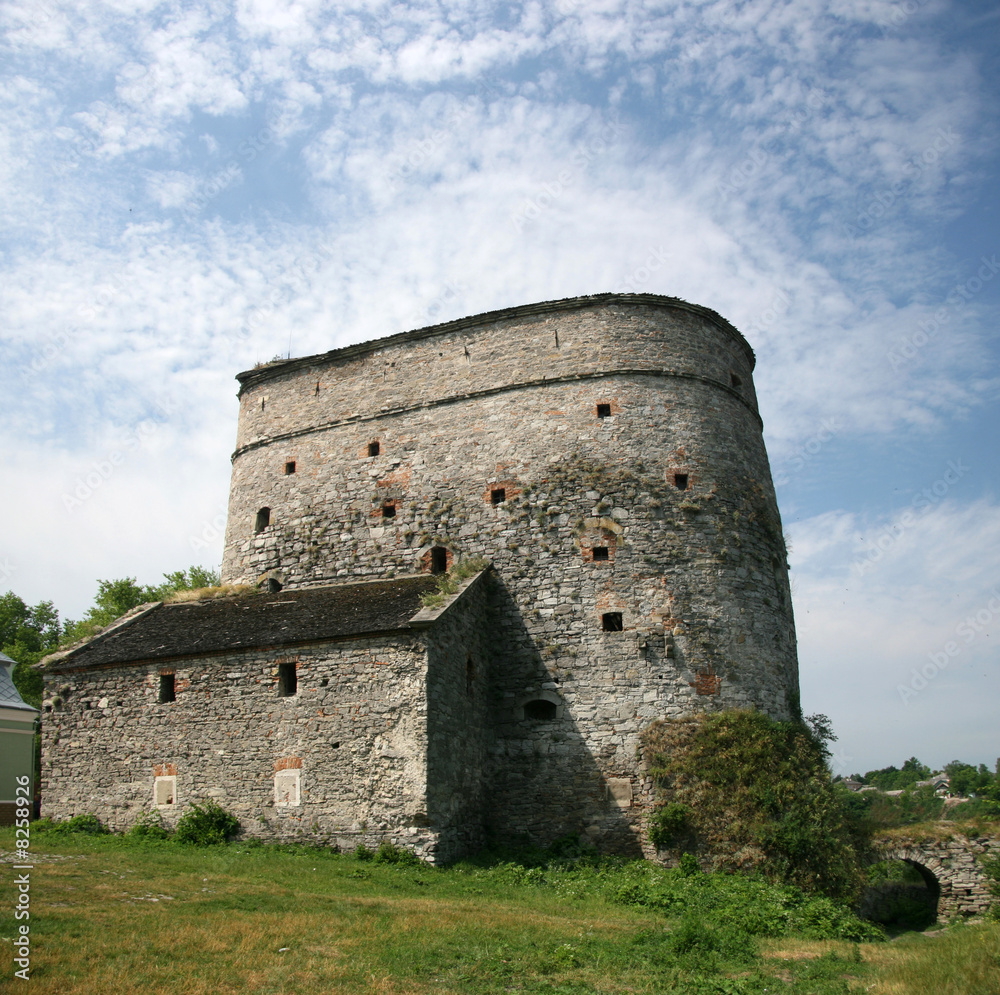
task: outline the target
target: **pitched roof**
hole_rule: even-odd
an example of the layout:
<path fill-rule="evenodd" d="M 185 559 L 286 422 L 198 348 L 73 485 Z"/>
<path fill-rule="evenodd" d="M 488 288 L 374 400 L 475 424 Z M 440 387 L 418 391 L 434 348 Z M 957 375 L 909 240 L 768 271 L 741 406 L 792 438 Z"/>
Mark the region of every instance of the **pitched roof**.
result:
<path fill-rule="evenodd" d="M 12 673 L 16 662 L 4 654 L 0 652 L 0 707 L 12 708 L 37 712 L 35 708 L 25 703 L 13 682 Z"/>
<path fill-rule="evenodd" d="M 292 590 L 176 603 L 153 603 L 138 610 L 80 646 L 48 658 L 44 665 L 47 671 L 72 670 L 131 661 L 206 654 L 217 651 L 302 643 L 388 632 L 406 628 L 411 618 L 422 611 L 421 595 L 437 589 L 436 577 L 425 574 L 388 580 Z"/>

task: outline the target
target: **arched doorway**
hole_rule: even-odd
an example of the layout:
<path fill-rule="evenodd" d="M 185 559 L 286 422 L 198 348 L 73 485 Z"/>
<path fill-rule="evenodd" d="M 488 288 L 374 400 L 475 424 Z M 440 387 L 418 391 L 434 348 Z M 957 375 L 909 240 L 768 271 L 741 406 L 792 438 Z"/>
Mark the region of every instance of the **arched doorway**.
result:
<path fill-rule="evenodd" d="M 936 922 L 941 894 L 941 885 L 934 873 L 924 865 L 910 858 L 890 856 L 871 864 L 867 869 L 867 882 L 859 906 L 859 912 L 863 917 L 880 923 L 892 931 L 924 930 Z"/>

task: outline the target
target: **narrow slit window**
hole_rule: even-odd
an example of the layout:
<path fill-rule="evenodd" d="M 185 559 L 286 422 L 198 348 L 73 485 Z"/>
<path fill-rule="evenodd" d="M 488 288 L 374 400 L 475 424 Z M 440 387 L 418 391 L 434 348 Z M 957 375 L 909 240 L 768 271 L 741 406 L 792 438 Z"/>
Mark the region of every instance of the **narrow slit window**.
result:
<path fill-rule="evenodd" d="M 468 656 L 466 664 L 466 692 L 467 696 L 472 697 L 474 689 L 475 671 L 475 666 L 471 656 Z"/>
<path fill-rule="evenodd" d="M 598 403 L 596 406 L 596 414 L 599 419 L 603 419 L 611 416 L 611 405 L 608 403 Z"/>
<path fill-rule="evenodd" d="M 498 505 L 502 503 L 506 500 L 506 495 L 505 488 L 493 488 L 491 491 L 491 503 L 494 505 Z"/>
<path fill-rule="evenodd" d="M 264 507 L 259 509 L 256 515 L 254 529 L 255 533 L 259 533 L 265 530 L 270 525 L 270 508 Z"/>
<path fill-rule="evenodd" d="M 447 550 L 443 547 L 434 547 L 431 551 L 431 573 L 436 574 L 447 572 Z"/>
<path fill-rule="evenodd" d="M 285 697 L 295 696 L 297 691 L 296 663 L 283 663 L 278 665 L 278 697 Z"/>
<path fill-rule="evenodd" d="M 687 489 L 689 478 L 687 473 L 676 473 L 674 476 L 674 484 L 677 489 L 683 490 Z"/>
<path fill-rule="evenodd" d="M 378 456 L 380 453 L 380 442 L 377 440 L 368 443 L 368 456 L 371 457 Z"/>
<path fill-rule="evenodd" d="M 623 631 L 623 616 L 621 612 L 610 612 L 602 614 L 602 630 L 610 632 L 613 631 Z"/>
<path fill-rule="evenodd" d="M 167 703 L 176 701 L 175 676 L 172 672 L 165 674 L 161 674 L 159 680 L 159 694 L 158 699 L 160 703 Z"/>
<path fill-rule="evenodd" d="M 396 517 L 396 506 L 391 503 L 387 503 L 382 506 L 381 513 L 383 518 L 392 518 Z"/>
<path fill-rule="evenodd" d="M 286 475 L 290 475 L 296 472 L 296 461 L 286 461 L 284 467 L 284 471 Z"/>
<path fill-rule="evenodd" d="M 607 561 L 609 558 L 609 551 L 608 547 L 594 547 L 592 551 L 592 559 L 595 561 Z"/>

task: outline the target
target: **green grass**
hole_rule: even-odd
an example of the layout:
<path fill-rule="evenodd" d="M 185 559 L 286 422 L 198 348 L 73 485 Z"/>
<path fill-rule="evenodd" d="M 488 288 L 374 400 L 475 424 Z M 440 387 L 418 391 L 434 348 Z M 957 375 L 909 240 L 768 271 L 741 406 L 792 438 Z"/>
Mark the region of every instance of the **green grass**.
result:
<path fill-rule="evenodd" d="M 134 843 L 115 837 L 36 833 L 32 839 L 31 905 L 32 975 L 30 995 L 101 993 L 312 995 L 322 993 L 546 993 L 556 995 L 679 992 L 688 995 L 836 995 L 853 991 L 975 994 L 1000 991 L 1000 926 L 965 927 L 941 937 L 887 944 L 803 938 L 828 930 L 857 928 L 841 909 L 789 889 L 733 877 L 682 874 L 638 863 L 548 861 L 547 866 L 479 862 L 443 869 L 334 855 L 304 847 L 187 847 L 169 842 Z M 4 870 L 0 901 L 0 979 L 12 978 L 13 876 Z M 0 849 L 12 850 L 13 831 L 0 829 Z"/>

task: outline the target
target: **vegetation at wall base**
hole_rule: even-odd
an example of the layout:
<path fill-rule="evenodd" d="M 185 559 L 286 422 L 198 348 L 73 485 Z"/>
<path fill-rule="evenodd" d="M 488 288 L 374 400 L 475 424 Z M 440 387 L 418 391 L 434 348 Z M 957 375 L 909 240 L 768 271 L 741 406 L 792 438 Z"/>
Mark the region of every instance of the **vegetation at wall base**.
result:
<path fill-rule="evenodd" d="M 662 807 L 652 815 L 652 842 L 678 857 L 685 851 L 693 852 L 717 870 L 759 873 L 770 879 L 849 901 L 857 896 L 863 883 L 864 826 L 852 815 L 832 782 L 825 762 L 828 754 L 821 738 L 803 723 L 774 721 L 755 711 L 734 710 L 655 722 L 644 734 L 643 745 Z"/>
<path fill-rule="evenodd" d="M 568 839 L 551 851 L 530 850 L 525 866 L 508 852 L 500 863 L 485 856 L 444 869 L 386 859 L 381 861 L 314 847 L 255 845 L 244 839 L 203 849 L 147 837 L 46 832 L 32 835 L 32 992 L 36 995 L 116 995 L 138 991 L 155 995 L 298 995 L 432 992 L 447 995 L 627 995 L 773 995 L 840 995 L 861 990 L 876 995 L 963 995 L 1000 990 L 1000 924 L 957 928 L 940 937 L 905 939 L 893 944 L 831 938 L 830 929 L 851 931 L 851 912 L 831 900 L 756 878 L 603 858 Z M 11 875 L 0 883 L 0 938 L 13 936 Z M 0 976 L 10 977 L 12 945 L 0 940 Z M 13 849 L 14 831 L 0 829 L 0 850 Z"/>

